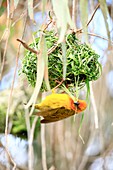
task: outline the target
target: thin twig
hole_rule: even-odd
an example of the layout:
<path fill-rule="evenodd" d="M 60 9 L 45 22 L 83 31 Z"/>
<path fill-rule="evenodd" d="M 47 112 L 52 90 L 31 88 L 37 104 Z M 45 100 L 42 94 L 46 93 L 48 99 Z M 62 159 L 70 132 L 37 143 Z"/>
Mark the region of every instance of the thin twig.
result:
<path fill-rule="evenodd" d="M 3 55 L 3 59 L 1 68 L 0 77 L 0 81 L 2 79 L 2 75 L 5 63 L 6 54 L 7 50 L 8 43 L 10 32 L 11 22 L 11 18 L 9 18 L 10 14 L 10 4 L 9 0 L 7 0 L 7 15 L 6 28 L 0 41 L 1 41 L 4 36 L 7 35 L 6 38 L 5 46 Z"/>
<path fill-rule="evenodd" d="M 32 143 L 33 145 L 34 133 L 35 129 L 38 118 L 39 117 L 35 117 L 33 122 L 32 127 L 30 131 L 29 142 L 29 170 L 33 170 L 34 161 L 33 163 L 34 158 L 33 147 Z"/>
<path fill-rule="evenodd" d="M 100 6 L 100 3 L 98 3 L 91 17 L 87 23 L 86 26 L 88 26 L 93 19 L 94 16 L 97 10 Z"/>
<path fill-rule="evenodd" d="M 10 2 L 11 1 L 7 0 L 7 15 L 6 28 L 3 34 L 1 40 L 0 38 L 0 43 L 6 34 L 5 49 L 4 47 L 3 59 L 1 68 L 0 77 L 0 81 L 2 78 L 3 70 L 4 68 L 6 55 L 8 43 L 10 34 L 10 30 L 11 24 L 13 17 L 13 13 L 14 15 L 13 11 L 11 15 L 10 12 Z"/>
<path fill-rule="evenodd" d="M 48 55 L 52 53 L 58 46 L 58 44 L 54 44 L 49 50 L 48 48 Z"/>
<path fill-rule="evenodd" d="M 2 77 L 2 76 L 5 63 L 6 55 L 8 43 L 10 32 L 10 25 L 8 29 L 7 30 L 6 32 L 5 30 L 5 35 L 7 32 L 7 36 L 4 49 L 3 58 L 2 65 L 1 65 L 0 78 L 1 81 Z"/>
<path fill-rule="evenodd" d="M 107 41 L 109 41 L 109 39 L 106 38 L 96 34 L 88 32 L 88 35 L 97 37 Z M 111 43 L 113 44 L 113 41 L 110 40 Z"/>
<path fill-rule="evenodd" d="M 7 0 L 7 19 L 11 18 L 10 17 L 10 0 Z"/>
<path fill-rule="evenodd" d="M 13 79 L 10 93 L 8 102 L 8 106 L 6 116 L 6 124 L 5 133 L 7 136 L 8 132 L 8 118 L 10 110 L 11 102 L 12 95 L 14 87 L 14 83 L 16 78 L 16 74 L 18 66 L 18 61 L 19 57 L 20 45 L 21 45 L 20 43 L 18 48 L 16 60 L 16 65 L 14 73 L 14 75 Z"/>
<path fill-rule="evenodd" d="M 88 35 L 97 37 L 107 41 L 109 41 L 109 39 L 106 38 L 94 33 L 87 32 Z M 111 43 L 113 44 L 113 41 L 110 40 Z M 82 29 L 81 32 L 78 33 L 83 33 Z"/>
<path fill-rule="evenodd" d="M 37 51 L 32 48 L 30 48 L 28 44 L 24 41 L 19 39 L 16 40 L 22 43 L 21 44 L 25 47 L 23 48 L 25 48 L 31 52 L 37 55 L 41 52 L 39 51 Z M 52 53 L 58 46 L 58 44 L 57 44 L 53 46 L 49 49 L 48 50 L 48 55 Z"/>
<path fill-rule="evenodd" d="M 25 47 L 25 48 L 31 52 L 36 54 L 37 56 L 39 53 L 39 51 L 34 50 L 34 49 L 29 47 L 29 45 L 22 40 L 18 39 L 16 40 L 22 43 L 21 44 Z"/>
<path fill-rule="evenodd" d="M 87 23 L 86 26 L 87 27 L 93 19 L 96 12 L 100 5 L 100 4 L 99 2 L 95 9 L 92 15 L 91 16 L 91 17 Z M 74 33 L 78 33 L 82 31 L 84 29 L 82 28 L 80 29 L 79 29 Z"/>
<path fill-rule="evenodd" d="M 38 118 L 38 117 L 37 115 L 34 119 L 30 133 L 30 138 L 29 142 L 32 144 L 33 143 L 34 133 L 36 125 Z"/>
<path fill-rule="evenodd" d="M 46 25 L 43 31 L 47 29 L 48 27 L 52 22 L 52 20 L 49 20 L 51 21 L 47 24 Z"/>
<path fill-rule="evenodd" d="M 30 124 L 29 111 L 28 109 L 25 109 L 25 119 L 27 131 L 28 140 L 30 137 Z"/>
<path fill-rule="evenodd" d="M 60 81 L 56 80 L 55 82 L 57 82 L 59 84 L 53 88 L 55 90 L 56 89 L 61 85 L 63 85 L 61 84 L 65 81 L 63 79 Z"/>
<path fill-rule="evenodd" d="M 0 43 L 2 41 L 8 31 L 8 29 L 6 28 L 0 40 Z"/>
<path fill-rule="evenodd" d="M 10 158 L 10 160 L 13 164 L 13 169 L 11 170 L 16 170 L 17 165 L 16 164 L 12 157 L 11 157 L 10 153 L 8 149 L 8 146 L 7 143 L 5 148 L 7 153 L 8 158 Z M 8 142 L 7 136 L 6 138 L 6 142 Z"/>
<path fill-rule="evenodd" d="M 21 44 L 19 44 L 19 45 L 16 57 L 16 65 L 14 73 L 14 75 L 12 83 L 10 92 L 8 101 L 8 105 L 6 115 L 6 124 L 5 129 L 6 143 L 6 150 L 11 161 L 12 161 L 13 165 L 14 165 L 13 170 L 16 168 L 16 164 L 12 158 L 8 150 L 8 137 L 7 139 L 8 131 L 8 124 L 10 109 L 11 105 L 11 101 L 14 87 L 14 83 L 16 78 L 16 74 L 18 66 L 19 55 L 20 47 Z M 24 25 L 23 35 L 24 35 L 25 27 Z M 26 26 L 26 22 L 25 20 L 25 24 Z"/>
<path fill-rule="evenodd" d="M 12 25 L 12 27 L 21 19 L 27 14 L 27 9 L 25 9 L 20 16 Z M 40 4 L 40 2 L 34 6 L 33 9 L 36 9 Z"/>
<path fill-rule="evenodd" d="M 1 66 L 1 71 L 0 80 L 2 77 L 2 73 L 4 68 L 5 60 L 6 53 L 7 49 L 8 43 L 10 32 L 11 23 L 10 12 L 10 2 L 11 1 L 7 0 L 7 17 L 6 30 L 4 32 L 4 36 L 7 32 L 7 36 L 5 46 L 3 57 L 2 68 Z M 17 169 L 16 168 L 16 164 L 11 155 L 9 152 L 8 147 L 8 137 L 7 139 L 8 131 L 8 117 L 10 104 L 7 109 L 6 118 L 5 134 L 6 140 L 6 146 L 5 147 L 7 155 L 10 160 L 14 166 L 13 165 L 13 170 Z M 12 15 L 13 17 L 13 14 Z M 10 101 L 11 103 L 11 100 Z"/>

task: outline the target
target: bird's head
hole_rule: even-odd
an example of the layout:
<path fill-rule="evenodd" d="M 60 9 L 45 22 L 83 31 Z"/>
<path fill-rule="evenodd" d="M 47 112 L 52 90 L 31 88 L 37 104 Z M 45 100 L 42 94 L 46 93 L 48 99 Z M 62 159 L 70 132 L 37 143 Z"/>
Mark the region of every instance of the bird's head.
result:
<path fill-rule="evenodd" d="M 73 110 L 77 113 L 81 112 L 85 110 L 87 106 L 87 103 L 83 100 L 78 99 L 75 103 L 74 100 L 71 104 L 71 106 L 72 110 Z"/>

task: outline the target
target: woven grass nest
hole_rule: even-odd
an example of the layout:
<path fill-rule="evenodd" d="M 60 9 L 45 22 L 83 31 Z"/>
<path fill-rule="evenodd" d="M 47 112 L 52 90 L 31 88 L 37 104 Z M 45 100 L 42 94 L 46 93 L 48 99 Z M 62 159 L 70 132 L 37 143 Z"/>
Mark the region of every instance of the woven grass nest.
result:
<path fill-rule="evenodd" d="M 101 65 L 98 61 L 98 60 L 100 56 L 96 54 L 94 50 L 86 44 L 82 44 L 76 37 L 75 33 L 71 33 L 71 34 L 66 35 L 66 55 L 67 65 L 66 78 L 64 82 L 63 83 L 68 87 L 76 87 L 76 83 L 79 88 L 82 88 L 87 82 L 91 81 L 96 80 L 100 77 L 101 73 Z M 54 88 L 58 83 L 58 82 L 62 81 L 63 77 L 63 71 L 62 50 L 62 44 L 59 44 L 53 52 L 49 54 L 48 59 L 48 68 L 49 80 L 51 88 Z M 26 76 L 30 85 L 34 87 L 36 83 L 37 65 L 36 67 L 37 60 L 37 56 L 33 53 L 27 50 L 26 51 L 25 55 L 22 61 L 22 70 L 21 70 Z M 55 45 L 53 44 L 57 44 L 58 38 L 54 31 L 45 31 L 45 37 L 47 45 L 48 50 L 49 49 Z M 30 44 L 30 47 L 33 48 L 37 45 L 38 48 L 38 45 L 40 37 L 39 37 L 35 39 L 36 43 L 35 45 L 34 43 Z M 43 81 L 41 89 L 42 91 L 47 90 L 45 83 Z"/>

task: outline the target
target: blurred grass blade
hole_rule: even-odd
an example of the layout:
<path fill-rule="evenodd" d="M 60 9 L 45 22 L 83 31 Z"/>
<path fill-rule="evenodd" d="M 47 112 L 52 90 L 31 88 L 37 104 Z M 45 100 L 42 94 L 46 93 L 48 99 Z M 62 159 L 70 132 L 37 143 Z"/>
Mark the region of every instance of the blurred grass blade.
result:
<path fill-rule="evenodd" d="M 0 15 L 1 17 L 4 12 L 6 8 L 2 6 L 0 8 Z"/>
<path fill-rule="evenodd" d="M 86 0 L 87 1 L 81 0 L 80 1 L 80 15 L 83 31 L 84 29 L 84 34 L 86 42 L 88 41 L 87 30 L 87 26 L 86 26 L 88 19 L 88 1 Z"/>
<path fill-rule="evenodd" d="M 62 84 L 62 88 L 75 102 L 75 97 L 73 95 L 64 84 Z"/>
<path fill-rule="evenodd" d="M 53 8 L 55 14 L 57 19 L 57 27 L 58 27 L 60 32 L 59 41 L 58 41 L 59 43 L 63 41 L 64 39 L 65 34 L 67 29 L 67 24 L 69 24 L 69 25 L 73 30 L 74 28 L 74 23 L 72 21 L 70 14 L 68 5 L 68 1 L 66 0 L 59 0 L 55 1 L 57 0 L 52 0 Z"/>
<path fill-rule="evenodd" d="M 47 0 L 42 0 L 42 15 L 44 15 L 45 10 L 47 2 Z"/>
<path fill-rule="evenodd" d="M 80 125 L 78 131 L 79 135 L 81 130 L 81 129 L 84 117 L 84 113 L 82 113 L 82 116 L 80 121 Z"/>
<path fill-rule="evenodd" d="M 66 62 L 67 64 L 66 53 L 66 43 L 64 42 L 62 42 L 62 50 L 63 64 L 63 80 L 65 80 L 66 76 L 66 71 L 67 67 Z"/>
<path fill-rule="evenodd" d="M 31 20 L 34 20 L 33 7 L 33 0 L 28 0 L 28 13 Z"/>
<path fill-rule="evenodd" d="M 99 123 L 98 112 L 96 103 L 96 99 L 94 95 L 93 85 L 91 81 L 90 86 L 90 98 L 91 100 L 94 113 L 94 118 L 95 128 L 98 129 L 99 127 Z"/>
<path fill-rule="evenodd" d="M 89 81 L 86 81 L 87 92 L 86 99 L 88 101 L 90 93 L 90 85 Z"/>
<path fill-rule="evenodd" d="M 6 5 L 4 1 L 4 0 L 3 1 L 1 0 L 0 3 L 0 15 L 1 17 L 4 12 L 7 6 Z"/>
<path fill-rule="evenodd" d="M 90 96 L 90 82 L 88 81 L 86 81 L 86 86 L 87 90 L 86 99 L 88 107 L 89 109 L 90 107 L 90 101 L 91 103 Z"/>
<path fill-rule="evenodd" d="M 100 6 L 104 19 L 107 32 L 108 39 L 110 40 L 110 33 L 108 24 L 107 19 L 108 21 L 108 12 L 109 14 L 106 2 L 106 0 L 99 0 L 100 4 Z"/>
<path fill-rule="evenodd" d="M 75 83 L 76 87 L 75 85 L 76 89 L 76 98 L 78 101 L 79 95 L 79 86 L 78 88 L 79 84 L 78 86 L 79 80 L 79 74 L 77 78 L 75 78 Z"/>
<path fill-rule="evenodd" d="M 81 0 L 80 1 L 80 11 L 81 21 L 84 29 L 86 26 L 86 25 L 88 18 L 88 1 L 86 0 L 87 1 Z"/>
<path fill-rule="evenodd" d="M 44 57 L 45 53 L 45 48 L 44 50 L 45 46 L 45 39 L 43 35 L 42 35 L 39 42 L 38 47 L 39 51 L 40 49 L 40 54 L 36 57 L 38 57 L 37 64 L 37 74 L 36 85 L 33 93 L 27 105 L 26 104 L 26 108 L 30 107 L 34 102 L 35 104 L 38 94 L 39 94 L 42 83 L 44 77 L 45 65 L 45 58 L 44 60 L 45 56 Z"/>
<path fill-rule="evenodd" d="M 2 2 L 4 0 L 1 0 L 0 3 L 0 8 L 2 4 Z"/>
<path fill-rule="evenodd" d="M 19 0 L 14 0 L 14 8 L 16 9 L 19 2 Z"/>
<path fill-rule="evenodd" d="M 80 125 L 78 131 L 79 136 L 83 143 L 84 145 L 85 143 L 80 133 L 82 126 L 82 125 L 84 118 L 84 113 L 82 113 L 82 116 L 80 121 Z"/>
<path fill-rule="evenodd" d="M 46 41 L 44 36 L 44 46 L 43 55 L 45 62 L 45 67 L 44 78 L 47 89 L 48 90 L 50 90 L 50 87 L 48 73 L 48 57 L 47 46 Z"/>
<path fill-rule="evenodd" d="M 102 66 L 99 62 L 98 64 L 99 69 L 99 73 L 98 77 L 100 77 L 102 74 Z"/>

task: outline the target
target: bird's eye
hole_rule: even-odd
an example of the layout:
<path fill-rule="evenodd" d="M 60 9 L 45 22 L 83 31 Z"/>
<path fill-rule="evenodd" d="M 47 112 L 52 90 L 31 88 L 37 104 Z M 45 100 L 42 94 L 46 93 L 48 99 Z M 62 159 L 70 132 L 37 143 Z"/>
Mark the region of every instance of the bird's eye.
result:
<path fill-rule="evenodd" d="M 78 102 L 74 102 L 75 107 L 76 106 L 79 106 L 80 103 L 77 101 Z"/>

